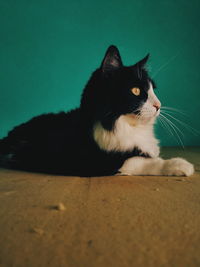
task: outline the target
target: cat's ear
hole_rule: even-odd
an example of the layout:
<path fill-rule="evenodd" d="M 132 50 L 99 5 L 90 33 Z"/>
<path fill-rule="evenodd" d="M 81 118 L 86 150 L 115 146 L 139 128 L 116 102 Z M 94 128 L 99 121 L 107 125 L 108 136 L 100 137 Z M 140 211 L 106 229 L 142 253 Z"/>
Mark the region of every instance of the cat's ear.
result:
<path fill-rule="evenodd" d="M 141 69 L 145 69 L 146 65 L 147 62 L 150 56 L 149 52 L 145 57 L 134 65 L 135 67 L 135 65 Z"/>
<path fill-rule="evenodd" d="M 101 66 L 102 71 L 105 72 L 117 69 L 123 66 L 123 65 L 119 51 L 117 47 L 112 45 L 107 49 L 107 51 L 103 60 Z"/>

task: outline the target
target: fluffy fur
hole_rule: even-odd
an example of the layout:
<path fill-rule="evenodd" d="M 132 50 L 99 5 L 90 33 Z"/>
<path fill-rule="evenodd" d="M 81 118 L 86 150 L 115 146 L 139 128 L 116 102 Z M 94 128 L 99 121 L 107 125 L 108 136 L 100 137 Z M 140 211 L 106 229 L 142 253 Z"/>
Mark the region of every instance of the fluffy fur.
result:
<path fill-rule="evenodd" d="M 25 123 L 14 128 L 5 138 L 0 141 L 0 158 L 1 166 L 17 169 L 32 171 L 67 175 L 86 176 L 97 176 L 118 174 L 129 175 L 191 175 L 194 170 L 192 164 L 182 159 L 177 158 L 169 160 L 164 160 L 158 157 L 159 153 L 158 140 L 154 137 L 153 126 L 154 122 L 160 111 L 160 102 L 154 93 L 155 83 L 148 75 L 145 65 L 148 59 L 148 55 L 143 59 L 132 66 L 126 67 L 123 64 L 118 49 L 114 46 L 110 46 L 107 51 L 100 67 L 93 73 L 86 86 L 82 95 L 80 107 L 67 113 L 63 112 L 58 114 L 47 114 L 36 117 Z"/>
<path fill-rule="evenodd" d="M 149 124 L 145 125 L 138 125 L 132 126 L 129 122 L 129 118 L 126 118 L 126 115 L 122 115 L 115 123 L 115 131 L 109 131 L 104 129 L 100 122 L 96 123 L 94 127 L 94 138 L 96 142 L 100 148 L 106 151 L 113 151 L 124 152 L 131 151 L 136 147 L 140 149 L 143 153 L 147 154 L 152 157 L 157 157 L 159 154 L 158 140 L 154 137 L 153 130 L 153 125 Z"/>

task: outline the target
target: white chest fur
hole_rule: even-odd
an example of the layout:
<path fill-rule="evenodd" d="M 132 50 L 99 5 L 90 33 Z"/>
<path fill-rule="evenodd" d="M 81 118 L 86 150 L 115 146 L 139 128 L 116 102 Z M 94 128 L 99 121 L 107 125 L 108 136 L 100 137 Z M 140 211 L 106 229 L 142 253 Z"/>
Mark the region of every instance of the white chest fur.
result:
<path fill-rule="evenodd" d="M 94 129 L 93 134 L 95 140 L 101 149 L 108 151 L 119 151 L 121 152 L 130 151 L 136 148 L 140 149 L 144 153 L 148 153 L 152 157 L 157 157 L 159 154 L 158 140 L 154 137 L 153 128 L 153 124 L 143 125 L 130 125 L 127 121 L 125 116 L 120 116 L 118 120 L 116 121 L 115 125 L 115 129 L 112 131 L 108 131 L 103 128 L 100 122 L 98 122 L 94 125 Z"/>

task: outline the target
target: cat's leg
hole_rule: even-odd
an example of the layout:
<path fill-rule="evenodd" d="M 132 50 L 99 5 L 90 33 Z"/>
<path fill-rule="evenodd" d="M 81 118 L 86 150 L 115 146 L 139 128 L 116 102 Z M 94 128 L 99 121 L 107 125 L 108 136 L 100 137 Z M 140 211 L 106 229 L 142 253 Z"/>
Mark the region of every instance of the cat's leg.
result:
<path fill-rule="evenodd" d="M 118 176 L 119 175 L 151 175 L 172 176 L 189 176 L 193 174 L 194 172 L 194 166 L 190 163 L 184 159 L 180 158 L 174 158 L 166 160 L 165 160 L 161 158 L 151 158 L 137 157 L 134 157 L 127 159 L 119 170 Z"/>

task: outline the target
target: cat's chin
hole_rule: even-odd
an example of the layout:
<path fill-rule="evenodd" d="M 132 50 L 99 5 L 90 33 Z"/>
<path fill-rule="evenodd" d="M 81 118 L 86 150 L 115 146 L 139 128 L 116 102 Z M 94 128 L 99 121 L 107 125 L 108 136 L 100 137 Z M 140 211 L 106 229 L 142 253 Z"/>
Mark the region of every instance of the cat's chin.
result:
<path fill-rule="evenodd" d="M 141 123 L 148 124 L 154 124 L 155 120 L 156 120 L 160 113 L 160 111 L 155 112 L 152 116 L 140 116 L 139 119 L 141 122 Z"/>
<path fill-rule="evenodd" d="M 143 117 L 139 119 L 139 124 L 148 125 L 153 125 L 155 123 L 156 117 L 157 116 L 152 116 L 154 117 Z"/>
<path fill-rule="evenodd" d="M 123 115 L 125 119 L 128 123 L 128 124 L 132 126 L 143 125 L 150 125 L 154 124 L 154 123 L 156 119 L 157 115 L 151 116 L 153 117 L 137 116 L 136 114 L 132 113 L 127 113 L 129 114 Z"/>

